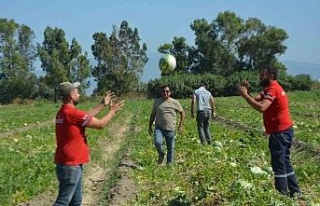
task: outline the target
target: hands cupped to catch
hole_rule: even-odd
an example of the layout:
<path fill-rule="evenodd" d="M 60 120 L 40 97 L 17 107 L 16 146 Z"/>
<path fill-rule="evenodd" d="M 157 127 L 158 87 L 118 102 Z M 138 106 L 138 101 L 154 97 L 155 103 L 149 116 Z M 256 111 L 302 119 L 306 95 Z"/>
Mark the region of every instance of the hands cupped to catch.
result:
<path fill-rule="evenodd" d="M 124 107 L 124 100 L 119 98 L 116 98 L 116 100 L 111 100 L 110 105 L 109 103 L 110 110 L 116 112 L 120 110 Z"/>
<path fill-rule="evenodd" d="M 238 87 L 238 91 L 240 95 L 244 97 L 248 95 L 249 91 L 249 82 L 247 80 L 243 80 L 245 81 L 242 81 Z"/>
<path fill-rule="evenodd" d="M 113 111 L 114 112 L 116 112 L 120 110 L 124 107 L 124 100 L 123 100 L 115 95 L 114 92 L 113 92 L 109 90 L 106 94 L 104 98 L 102 99 L 101 103 L 105 105 L 103 106 L 109 106 L 109 109 Z"/>
<path fill-rule="evenodd" d="M 110 104 L 112 100 L 112 99 L 116 97 L 114 93 L 109 90 L 110 91 L 106 92 L 106 94 L 104 98 L 103 98 L 101 103 L 105 105 L 106 106 Z"/>
<path fill-rule="evenodd" d="M 249 88 L 249 84 L 248 80 L 244 80 L 240 82 L 240 86 L 244 86 L 245 87 L 248 89 Z"/>
<path fill-rule="evenodd" d="M 246 87 L 244 86 L 239 85 L 238 87 L 238 91 L 240 95 L 244 97 L 248 95 L 248 91 Z"/>

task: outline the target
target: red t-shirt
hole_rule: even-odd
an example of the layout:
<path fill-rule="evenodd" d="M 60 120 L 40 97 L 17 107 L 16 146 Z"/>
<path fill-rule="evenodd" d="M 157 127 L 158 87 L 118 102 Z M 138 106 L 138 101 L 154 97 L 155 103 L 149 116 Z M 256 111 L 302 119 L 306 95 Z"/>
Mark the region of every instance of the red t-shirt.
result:
<path fill-rule="evenodd" d="M 85 112 L 77 109 L 73 105 L 67 104 L 61 105 L 61 107 L 56 116 L 56 130 L 55 128 L 57 145 L 54 161 L 56 164 L 77 165 L 87 163 L 89 160 L 89 150 L 85 133 L 85 126 L 92 120 L 92 116 Z"/>
<path fill-rule="evenodd" d="M 289 104 L 287 96 L 285 92 L 281 86 L 280 86 L 276 80 L 272 80 L 269 86 L 264 88 L 263 92 L 261 92 L 262 98 L 271 101 L 272 103 L 268 109 L 263 113 L 263 119 L 267 134 L 271 134 L 277 132 L 283 131 L 287 129 L 292 126 L 292 121 L 290 117 L 289 108 Z"/>

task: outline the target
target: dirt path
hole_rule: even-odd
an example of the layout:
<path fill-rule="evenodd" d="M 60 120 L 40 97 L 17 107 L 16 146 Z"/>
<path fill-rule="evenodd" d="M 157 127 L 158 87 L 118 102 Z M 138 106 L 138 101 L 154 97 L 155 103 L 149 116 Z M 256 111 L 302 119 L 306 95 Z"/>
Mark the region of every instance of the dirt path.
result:
<path fill-rule="evenodd" d="M 95 206 L 102 205 L 98 202 L 101 197 L 101 193 L 104 185 L 109 179 L 114 171 L 109 168 L 104 168 L 95 163 L 88 163 L 85 167 L 84 181 L 83 206 Z M 103 197 L 104 199 L 108 199 L 108 205 L 113 206 L 117 206 L 124 205 L 127 201 L 135 198 L 136 187 L 133 181 L 126 174 L 130 168 L 135 168 L 135 164 L 128 159 L 131 150 L 127 150 L 118 167 L 117 173 L 120 174 L 121 178 L 113 188 L 109 191 L 109 197 Z M 107 129 L 112 136 L 111 140 L 102 137 L 98 145 L 104 150 L 99 151 L 106 161 L 112 161 L 116 154 L 119 150 L 125 139 L 125 134 L 129 128 L 131 117 L 130 117 L 124 122 L 112 125 Z M 31 199 L 30 201 L 17 205 L 19 206 L 51 206 L 56 198 L 56 192 L 45 191 Z"/>
<path fill-rule="evenodd" d="M 97 165 L 91 165 L 87 173 L 88 175 L 84 177 L 84 187 L 83 206 L 93 206 L 102 205 L 97 202 L 101 192 L 102 188 L 105 183 L 109 179 L 112 172 L 114 172 L 107 168 L 103 168 Z M 117 173 L 120 174 L 121 178 L 109 193 L 109 197 L 102 197 L 105 199 L 111 199 L 108 205 L 113 206 L 111 205 L 118 206 L 124 204 L 128 200 L 135 197 L 134 193 L 135 187 L 133 181 L 125 175 L 127 168 L 123 166 L 128 158 L 129 151 L 128 149 L 120 164 Z M 106 158 L 114 158 L 114 154 L 118 152 L 124 140 L 126 131 L 129 129 L 126 125 L 129 125 L 129 119 L 122 125 L 116 125 L 109 129 L 109 132 L 114 135 L 112 142 L 101 142 L 103 148 L 105 148 L 102 155 Z"/>

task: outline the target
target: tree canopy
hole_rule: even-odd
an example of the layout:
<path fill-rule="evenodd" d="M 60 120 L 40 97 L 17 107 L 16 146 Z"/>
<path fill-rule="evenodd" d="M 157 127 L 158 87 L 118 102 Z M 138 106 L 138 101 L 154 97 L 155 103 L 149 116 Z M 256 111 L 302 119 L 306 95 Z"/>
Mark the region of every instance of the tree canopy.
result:
<path fill-rule="evenodd" d="M 13 20 L 0 18 L 0 87 L 0 103 L 9 103 L 17 99 L 32 99 L 38 97 L 57 100 L 59 84 L 64 81 L 81 81 L 80 91 L 84 92 L 90 85 L 89 78 L 93 77 L 98 86 L 93 91 L 93 95 L 103 95 L 106 91 L 111 90 L 120 95 L 138 91 L 145 86 L 140 81 L 145 66 L 148 61 L 147 52 L 147 43 L 141 43 L 138 28 L 130 28 L 128 21 L 122 21 L 119 26 L 114 25 L 109 36 L 104 32 L 96 32 L 92 35 L 93 41 L 91 49 L 96 65 L 90 65 L 88 53 L 82 51 L 81 45 L 74 37 L 69 44 L 63 29 L 46 27 L 43 33 L 44 39 L 42 43 L 35 44 L 34 40 L 35 36 L 31 28 L 25 25 L 20 25 Z M 149 81 L 147 85 L 149 96 L 154 96 L 155 87 L 162 83 L 176 83 L 176 87 L 181 94 L 176 94 L 180 97 L 188 97 L 192 85 L 197 85 L 196 79 L 204 78 L 217 89 L 214 93 L 218 95 L 236 95 L 236 86 L 238 81 L 243 78 L 247 79 L 254 78 L 261 67 L 266 65 L 278 68 L 279 72 L 279 77 L 285 87 L 292 90 L 297 89 L 309 90 L 313 82 L 308 74 L 295 77 L 287 75 L 286 68 L 278 59 L 280 55 L 284 54 L 287 48 L 284 43 L 289 37 L 283 29 L 265 25 L 262 21 L 256 18 L 243 19 L 231 11 L 220 12 L 211 22 L 204 18 L 196 19 L 189 26 L 195 37 L 193 45 L 187 45 L 185 37 L 174 37 L 170 43 L 164 43 L 158 47 L 158 52 L 165 54 L 171 54 L 176 57 L 177 65 L 175 70 L 168 74 L 162 74 L 160 79 Z M 33 72 L 35 63 L 38 58 L 41 63 L 41 68 L 44 72 L 44 76 L 38 77 Z"/>
<path fill-rule="evenodd" d="M 97 83 L 97 87 L 94 91 L 94 93 L 101 94 L 105 91 L 111 90 L 119 95 L 124 94 L 137 89 L 140 82 L 140 78 L 142 74 L 144 66 L 148 60 L 146 52 L 147 52 L 147 46 L 144 42 L 141 46 L 138 30 L 137 28 L 132 29 L 126 21 L 123 21 L 118 29 L 114 24 L 112 34 L 108 37 L 104 32 L 98 32 L 93 35 L 94 43 L 92 46 L 92 52 L 97 63 L 98 64 L 92 68 L 92 75 Z"/>
<path fill-rule="evenodd" d="M 90 76 L 90 67 L 89 60 L 86 53 L 82 55 L 82 50 L 80 44 L 73 38 L 70 46 L 65 37 L 65 33 L 62 29 L 56 28 L 47 27 L 44 32 L 44 40 L 42 44 L 38 44 L 38 52 L 41 62 L 41 66 L 46 74 L 44 80 L 45 84 L 52 88 L 53 88 L 53 94 L 55 102 L 58 96 L 58 90 L 60 82 L 68 81 L 72 82 L 79 81 L 81 82 L 81 89 L 83 90 L 89 87 L 89 83 L 87 80 Z"/>
<path fill-rule="evenodd" d="M 9 20 L 0 18 L 0 72 L 5 78 L 1 78 L 0 85 L 1 88 L 0 93 L 0 103 L 9 103 L 16 99 L 22 99 L 31 98 L 35 95 L 36 91 L 36 87 L 37 81 L 36 75 L 32 73 L 34 61 L 36 57 L 36 52 L 35 47 L 33 41 L 34 37 L 34 33 L 29 27 L 25 25 L 21 25 L 17 24 L 14 20 Z"/>
<path fill-rule="evenodd" d="M 285 52 L 286 48 L 284 41 L 289 37 L 284 30 L 271 26 L 264 25 L 259 19 L 251 18 L 244 20 L 239 17 L 233 12 L 226 11 L 219 14 L 211 23 L 204 19 L 197 19 L 189 26 L 195 35 L 195 46 L 186 45 L 184 37 L 174 37 L 172 43 L 165 43 L 158 48 L 159 53 L 170 53 L 177 56 L 177 62 L 178 68 L 177 72 L 184 71 L 199 74 L 209 73 L 212 74 L 227 76 L 235 72 L 250 70 L 255 72 L 265 65 L 278 65 L 277 57 Z"/>

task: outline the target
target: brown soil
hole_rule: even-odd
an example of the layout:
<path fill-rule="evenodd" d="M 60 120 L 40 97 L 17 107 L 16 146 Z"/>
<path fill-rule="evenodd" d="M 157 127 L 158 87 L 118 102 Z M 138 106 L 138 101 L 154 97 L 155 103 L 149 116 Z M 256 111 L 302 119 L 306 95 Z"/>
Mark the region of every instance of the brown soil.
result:
<path fill-rule="evenodd" d="M 134 200 L 137 192 L 137 186 L 136 186 L 134 181 L 131 179 L 129 173 L 128 175 L 129 170 L 133 168 L 133 170 L 137 166 L 128 158 L 130 151 L 127 151 L 126 156 L 122 160 L 118 168 L 118 172 L 120 173 L 121 177 L 121 178 L 113 188 L 111 188 L 109 195 L 110 202 L 109 203 L 110 206 L 114 206 L 127 205 L 125 204 L 129 202 L 128 201 Z"/>

